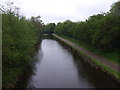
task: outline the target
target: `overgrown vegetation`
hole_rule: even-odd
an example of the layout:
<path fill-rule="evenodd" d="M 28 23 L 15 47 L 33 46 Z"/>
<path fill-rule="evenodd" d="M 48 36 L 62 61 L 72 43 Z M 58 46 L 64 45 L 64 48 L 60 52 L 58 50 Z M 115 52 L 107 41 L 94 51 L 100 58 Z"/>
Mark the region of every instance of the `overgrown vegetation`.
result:
<path fill-rule="evenodd" d="M 2 31 L 3 35 L 2 36 L 2 70 L 3 68 L 2 75 L 2 82 L 3 88 L 6 87 L 4 88 L 14 87 L 14 86 L 17 82 L 19 78 L 19 77 L 23 72 L 23 71 L 32 59 L 31 60 L 35 47 L 35 45 L 40 38 L 41 34 L 41 31 L 44 25 L 43 24 L 41 20 L 40 21 L 40 16 L 34 17 L 29 18 L 31 19 L 26 19 L 25 17 L 20 15 L 19 12 L 19 8 L 13 6 L 13 2 L 9 2 L 11 3 L 7 3 L 7 5 L 3 7 L 0 8 L 2 11 Z"/>
<path fill-rule="evenodd" d="M 120 53 L 120 20 L 120 1 L 115 3 L 114 3 L 111 8 L 109 12 L 105 13 L 103 13 L 91 16 L 85 21 L 77 22 L 73 22 L 69 20 L 65 21 L 62 24 L 61 22 L 56 25 L 54 32 L 60 35 L 66 36 L 74 39 L 75 42 L 77 39 L 78 44 L 84 44 L 81 46 L 83 46 L 93 51 L 94 52 L 99 53 L 108 58 L 115 62 L 120 62 L 120 56 L 117 54 Z M 111 56 L 112 54 L 112 58 Z"/>

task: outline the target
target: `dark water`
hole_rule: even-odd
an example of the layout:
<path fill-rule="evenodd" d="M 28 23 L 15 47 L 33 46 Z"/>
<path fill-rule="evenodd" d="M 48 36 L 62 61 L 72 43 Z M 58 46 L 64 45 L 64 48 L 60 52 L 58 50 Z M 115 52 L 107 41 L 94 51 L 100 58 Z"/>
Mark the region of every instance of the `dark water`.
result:
<path fill-rule="evenodd" d="M 35 56 L 35 60 L 32 64 L 33 66 L 32 70 L 34 71 L 28 70 L 28 73 L 26 73 L 27 77 L 23 81 L 25 87 L 30 88 L 101 88 L 99 87 L 103 88 L 107 87 L 112 88 L 118 87 L 117 86 L 114 82 L 101 72 L 96 70 L 88 64 L 82 59 L 77 55 L 70 50 L 69 51 L 68 47 L 64 46 L 60 43 L 54 39 L 49 37 L 44 37 L 42 40 L 41 44 L 39 45 L 39 49 Z"/>

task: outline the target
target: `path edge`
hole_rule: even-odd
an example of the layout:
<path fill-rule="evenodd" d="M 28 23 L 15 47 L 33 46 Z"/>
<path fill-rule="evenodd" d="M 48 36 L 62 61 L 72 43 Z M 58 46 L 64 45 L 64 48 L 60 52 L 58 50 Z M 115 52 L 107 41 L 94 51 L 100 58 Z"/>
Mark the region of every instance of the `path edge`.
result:
<path fill-rule="evenodd" d="M 112 73 L 107 70 L 98 64 L 96 63 L 94 58 L 87 55 L 82 52 L 72 45 L 68 43 L 61 39 L 62 37 L 59 36 L 55 34 L 52 35 L 58 40 L 62 42 L 68 46 L 74 51 L 77 52 L 78 55 L 85 60 L 85 62 L 89 63 L 88 64 L 96 69 L 101 71 L 114 81 L 114 82 L 120 86 L 120 77 L 119 76 L 117 77 Z M 99 62 L 100 61 L 96 60 L 97 61 Z M 69 42 L 71 42 L 70 40 Z M 63 37 L 63 39 L 64 39 L 64 38 Z M 65 38 L 65 40 L 66 40 L 66 39 Z M 68 40 L 67 39 L 67 41 L 68 41 Z M 74 42 L 74 44 L 75 44 L 75 43 Z M 100 62 L 100 63 L 101 63 L 102 62 Z M 107 66 L 106 65 L 106 67 L 107 67 Z"/>

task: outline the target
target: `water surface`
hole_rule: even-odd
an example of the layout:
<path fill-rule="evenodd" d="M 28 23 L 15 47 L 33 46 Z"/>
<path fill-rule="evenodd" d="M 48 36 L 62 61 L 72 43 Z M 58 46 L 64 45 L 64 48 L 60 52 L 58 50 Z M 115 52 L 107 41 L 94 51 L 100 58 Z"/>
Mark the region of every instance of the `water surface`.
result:
<path fill-rule="evenodd" d="M 92 67 L 88 64 L 82 59 L 77 55 L 70 50 L 69 49 L 69 48 L 63 45 L 59 42 L 56 40 L 52 38 L 45 38 L 47 37 L 43 38 L 41 44 L 39 45 L 39 49 L 36 55 L 35 56 L 35 60 L 33 64 L 34 65 L 33 70 L 34 73 L 30 75 L 27 82 L 26 83 L 26 87 L 29 88 L 101 88 L 106 87 L 113 88 L 118 86 L 110 79 L 104 74 L 102 72 L 98 71 Z"/>

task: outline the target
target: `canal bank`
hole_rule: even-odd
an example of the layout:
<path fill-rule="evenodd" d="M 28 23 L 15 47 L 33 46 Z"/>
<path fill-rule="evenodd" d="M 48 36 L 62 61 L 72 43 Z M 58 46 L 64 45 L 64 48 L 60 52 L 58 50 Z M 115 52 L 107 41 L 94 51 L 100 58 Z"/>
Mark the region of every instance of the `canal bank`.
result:
<path fill-rule="evenodd" d="M 118 88 L 119 86 L 117 84 L 101 71 L 96 69 L 93 67 L 92 67 L 73 50 L 61 41 L 57 39 L 50 35 L 43 35 L 41 43 L 39 44 L 37 49 L 35 53 L 34 59 L 32 60 L 31 65 L 26 71 L 18 85 L 19 88 Z"/>
<path fill-rule="evenodd" d="M 75 43 L 71 42 L 70 41 L 58 36 L 59 35 L 53 34 L 53 36 L 61 42 L 62 42 L 69 46 L 73 51 L 77 52 L 77 55 L 78 53 L 81 58 L 82 58 L 93 67 L 96 68 L 96 69 L 101 71 L 114 81 L 116 83 L 119 85 L 120 85 L 120 79 L 119 74 L 120 76 L 119 66 L 108 61 L 103 58 L 92 53 L 79 46 L 78 47 Z"/>

